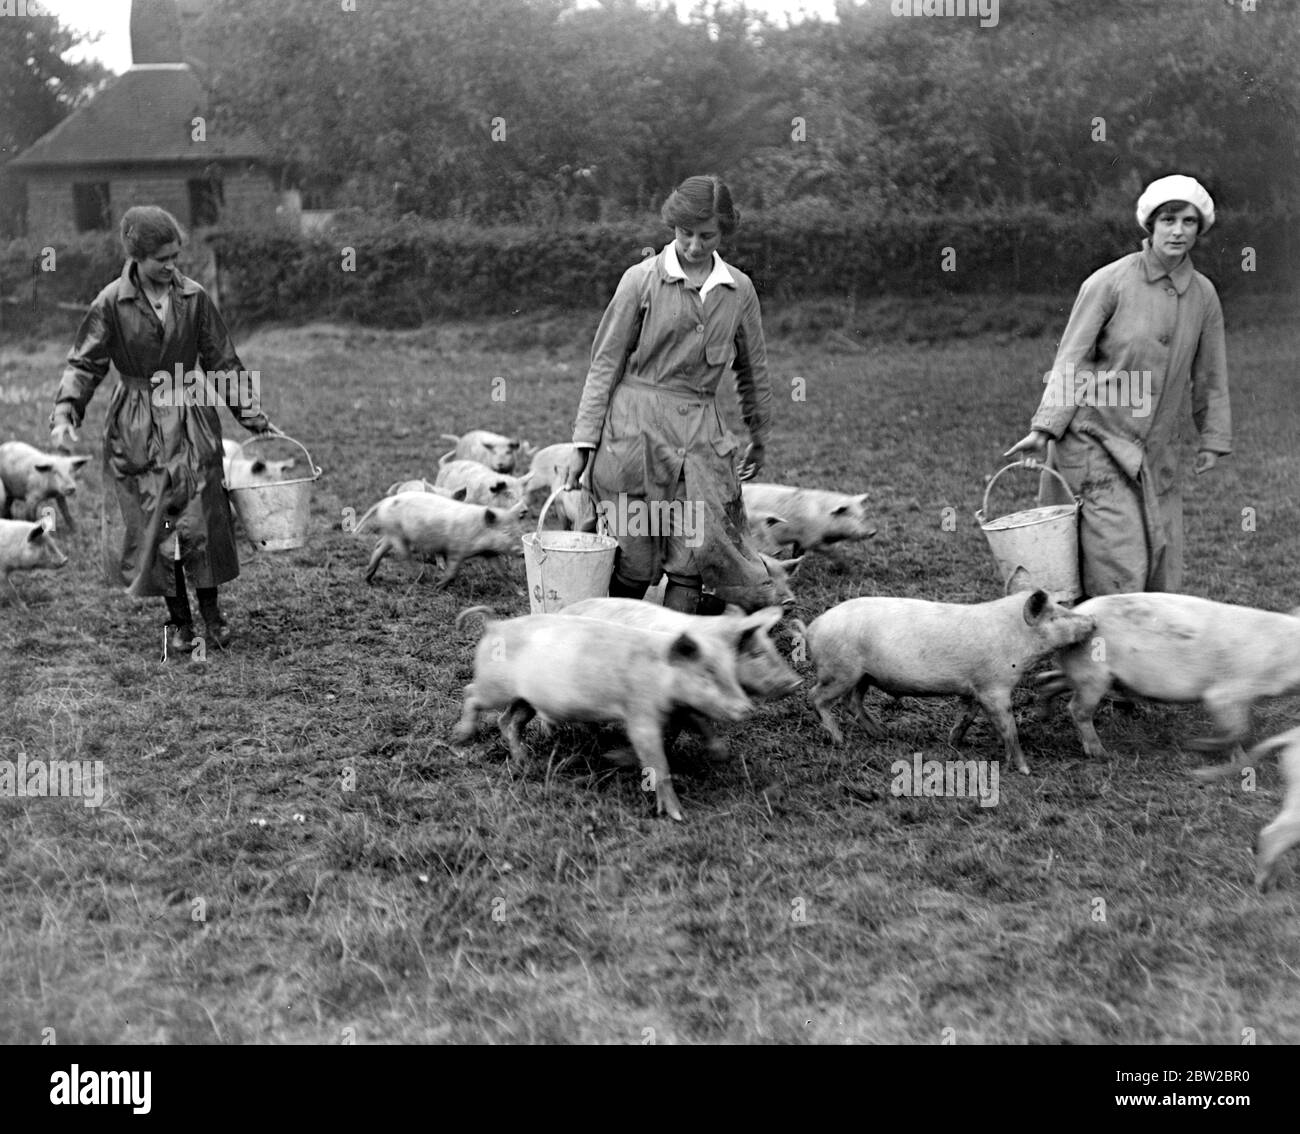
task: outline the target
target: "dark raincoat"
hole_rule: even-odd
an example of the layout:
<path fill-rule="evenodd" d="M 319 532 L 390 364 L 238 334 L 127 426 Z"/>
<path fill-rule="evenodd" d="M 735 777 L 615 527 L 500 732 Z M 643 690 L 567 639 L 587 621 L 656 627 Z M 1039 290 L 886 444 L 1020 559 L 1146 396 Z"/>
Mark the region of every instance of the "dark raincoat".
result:
<path fill-rule="evenodd" d="M 201 285 L 174 272 L 165 327 L 140 289 L 135 262 L 128 260 L 121 275 L 95 298 L 81 324 L 58 389 L 51 424 L 81 425 L 89 399 L 113 366 L 120 377 L 110 396 L 103 441 L 104 499 L 102 530 L 105 573 L 110 585 L 123 586 L 136 596 L 175 595 L 174 560 L 179 536 L 179 557 L 194 587 L 216 587 L 239 576 L 239 568 L 229 505 L 222 483 L 222 437 L 216 395 L 234 399 L 231 409 L 245 426 L 258 433 L 266 429 L 255 382 L 244 370 L 221 316 Z M 188 397 L 177 397 L 176 364 L 185 372 L 240 374 L 237 381 L 206 383 L 197 397 L 191 384 Z M 109 516 L 110 484 L 115 490 L 125 531 L 117 533 Z M 166 384 L 152 380 L 159 371 L 167 376 Z"/>

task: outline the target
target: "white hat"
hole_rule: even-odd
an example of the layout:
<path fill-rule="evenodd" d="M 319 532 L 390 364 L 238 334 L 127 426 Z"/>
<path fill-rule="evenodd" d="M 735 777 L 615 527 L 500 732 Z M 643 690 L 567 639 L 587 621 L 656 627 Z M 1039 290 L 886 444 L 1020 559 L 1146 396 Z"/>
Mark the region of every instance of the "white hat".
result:
<path fill-rule="evenodd" d="M 1176 200 L 1185 201 L 1197 208 L 1202 217 L 1201 232 L 1209 231 L 1215 219 L 1214 202 L 1202 185 L 1193 178 L 1183 175 L 1170 175 L 1158 179 L 1150 184 L 1139 197 L 1136 208 L 1136 216 L 1139 226 L 1145 229 L 1147 220 L 1154 211 L 1167 202 Z"/>

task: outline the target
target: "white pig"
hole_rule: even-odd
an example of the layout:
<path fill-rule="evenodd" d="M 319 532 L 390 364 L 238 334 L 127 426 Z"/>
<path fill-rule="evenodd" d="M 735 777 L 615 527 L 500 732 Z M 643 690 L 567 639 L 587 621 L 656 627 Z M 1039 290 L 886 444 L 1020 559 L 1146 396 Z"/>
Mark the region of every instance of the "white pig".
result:
<path fill-rule="evenodd" d="M 261 457 L 242 457 L 240 445 L 228 438 L 223 438 L 223 477 L 227 488 L 239 488 L 283 481 L 291 478 L 290 470 L 296 466 L 296 459 L 268 460 Z"/>
<path fill-rule="evenodd" d="M 561 443 L 543 447 L 533 455 L 530 467 L 532 482 L 527 496 L 530 514 L 540 515 L 549 497 L 556 488 L 562 488 L 567 481 L 568 461 L 575 447 L 572 443 Z M 560 492 L 543 522 L 545 529 L 595 531 L 597 519 L 595 505 L 589 492 L 580 488 Z"/>
<path fill-rule="evenodd" d="M 784 517 L 769 512 L 749 511 L 747 515 L 750 536 L 756 548 L 765 555 L 777 556 L 785 545 L 793 545 L 796 541 L 794 532 Z"/>
<path fill-rule="evenodd" d="M 520 462 L 522 444 L 519 440 L 484 430 L 472 430 L 461 436 L 446 434 L 441 435 L 442 439 L 452 441 L 456 446 L 439 459 L 440 465 L 452 460 L 470 460 L 484 465 L 497 472 L 513 473 Z"/>
<path fill-rule="evenodd" d="M 76 531 L 66 498 L 77 492 L 75 474 L 91 457 L 85 456 L 71 456 L 46 453 L 23 442 L 11 441 L 0 445 L 0 481 L 3 485 L 0 502 L 0 516 L 36 521 L 42 503 L 48 500 L 54 501 L 64 525 L 70 531 Z"/>
<path fill-rule="evenodd" d="M 735 643 L 737 680 L 746 694 L 755 699 L 774 700 L 793 692 L 801 683 L 800 677 L 783 659 L 768 634 L 781 621 L 784 611 L 779 607 L 770 607 L 747 616 L 736 607 L 728 608 L 728 613 L 718 617 L 704 617 L 671 610 L 647 602 L 624 598 L 592 598 L 569 604 L 561 613 L 613 622 L 663 632 L 689 632 L 699 635 L 719 635 L 729 643 Z M 723 760 L 727 754 L 726 742 L 716 735 L 709 720 L 686 710 L 684 714 L 702 735 L 712 757 Z"/>
<path fill-rule="evenodd" d="M 886 730 L 865 711 L 864 698 L 873 685 L 894 696 L 960 695 L 964 701 L 964 713 L 949 734 L 949 743 L 958 745 L 981 706 L 1003 740 L 1006 758 L 1022 773 L 1028 772 L 1011 709 L 1012 692 L 1035 661 L 1052 651 L 1087 638 L 1096 627 L 1093 619 L 1054 603 L 1045 591 L 1037 590 L 1028 595 L 1016 594 L 981 604 L 951 604 L 896 597 L 865 597 L 848 600 L 823 613 L 806 628 L 805 643 L 819 675 L 811 697 L 826 729 L 838 745 L 844 739 L 829 710 L 832 703 L 842 697 L 849 701 L 859 721 L 871 736 L 883 739 Z"/>
<path fill-rule="evenodd" d="M 519 478 L 492 470 L 479 462 L 468 460 L 454 460 L 440 466 L 435 482 L 436 486 L 449 488 L 462 486 L 466 488 L 465 500 L 470 503 L 507 508 L 526 498 L 531 485 L 530 476 Z"/>
<path fill-rule="evenodd" d="M 685 706 L 709 718 L 742 719 L 754 707 L 736 681 L 734 649 L 717 635 L 663 633 L 593 619 L 540 613 L 501 621 L 488 620 L 475 656 L 474 679 L 465 689 L 463 711 L 453 739 L 464 744 L 476 734 L 480 712 L 504 708 L 498 725 L 517 764 L 527 758 L 522 736 L 526 724 L 539 713 L 548 720 L 619 724 L 625 729 L 643 769 L 649 769 L 659 812 L 681 822 L 683 818 L 663 749 L 663 730 L 675 706 Z M 458 626 L 466 616 L 485 608 L 471 608 L 457 617 Z"/>
<path fill-rule="evenodd" d="M 780 542 L 793 544 L 793 554 L 822 549 L 842 541 L 868 539 L 876 534 L 876 527 L 868 520 L 866 506 L 867 494 L 852 496 L 837 492 L 764 483 L 742 482 L 742 492 L 746 513 L 779 515 L 787 522 Z"/>
<path fill-rule="evenodd" d="M 467 493 L 467 487 L 463 485 L 457 488 L 433 484 L 421 478 L 392 484 L 385 492 L 386 497 L 405 492 L 427 492 L 437 494 L 455 500 L 465 500 Z"/>
<path fill-rule="evenodd" d="M 1249 731 L 1252 707 L 1260 698 L 1284 696 L 1300 689 L 1300 608 L 1288 614 L 1222 603 L 1188 595 L 1152 592 L 1098 596 L 1074 608 L 1097 623 L 1095 638 L 1057 653 L 1058 670 L 1040 676 L 1040 716 L 1049 698 L 1066 691 L 1072 692 L 1069 707 L 1086 755 L 1096 758 L 1106 755 L 1093 723 L 1093 713 L 1114 682 L 1130 693 L 1157 701 L 1179 703 L 1200 702 L 1213 718 L 1218 734 L 1190 742 L 1189 747 L 1204 751 L 1238 746 L 1233 761 L 1197 771 L 1204 779 L 1229 774 L 1249 761 L 1239 746 Z"/>
<path fill-rule="evenodd" d="M 759 557 L 767 568 L 769 579 L 755 588 L 738 586 L 726 588 L 714 596 L 727 605 L 736 605 L 748 612 L 756 611 L 772 605 L 794 606 L 797 601 L 788 581 L 795 576 L 804 558 L 781 560 L 760 552 Z M 668 580 L 664 575 L 657 583 L 648 589 L 644 597 L 646 602 L 662 606 Z"/>
<path fill-rule="evenodd" d="M 27 607 L 10 578 L 11 572 L 44 568 L 59 569 L 69 561 L 43 523 L 12 520 L 0 520 L 0 572 L 20 606 Z"/>
<path fill-rule="evenodd" d="M 1280 749 L 1279 764 L 1286 788 L 1282 811 L 1260 831 L 1256 846 L 1256 885 L 1261 894 L 1269 889 L 1275 877 L 1278 861 L 1283 853 L 1300 843 L 1300 728 L 1293 728 L 1258 744 L 1249 753 L 1248 759 L 1251 764 L 1269 752 Z"/>
<path fill-rule="evenodd" d="M 441 556 L 446 562 L 446 572 L 436 583 L 438 590 L 447 587 L 458 574 L 461 564 L 467 559 L 480 556 L 491 558 L 499 574 L 508 580 L 509 574 L 501 557 L 522 555 L 520 519 L 525 508 L 522 501 L 510 509 L 502 510 L 461 502 L 434 493 L 412 492 L 385 497 L 362 516 L 356 530 L 361 533 L 371 521 L 380 535 L 367 568 L 366 581 L 371 582 L 383 558 L 392 551 L 405 558 L 428 559 Z"/>

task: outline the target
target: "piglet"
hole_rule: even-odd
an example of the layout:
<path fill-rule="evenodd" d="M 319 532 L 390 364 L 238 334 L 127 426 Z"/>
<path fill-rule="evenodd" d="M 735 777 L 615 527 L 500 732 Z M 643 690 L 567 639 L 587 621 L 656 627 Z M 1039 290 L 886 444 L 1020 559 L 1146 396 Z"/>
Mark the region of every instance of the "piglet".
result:
<path fill-rule="evenodd" d="M 976 704 L 984 709 L 1003 742 L 1006 756 L 1023 774 L 1028 772 L 1011 709 L 1012 692 L 1036 661 L 1052 651 L 1088 638 L 1096 627 L 1093 619 L 1054 603 L 1044 590 L 977 604 L 950 604 L 898 597 L 866 597 L 848 600 L 823 613 L 805 629 L 805 643 L 819 675 L 811 697 L 824 725 L 837 745 L 844 739 L 828 707 L 841 696 L 850 702 L 858 720 L 872 737 L 883 738 L 886 730 L 865 711 L 864 697 L 873 685 L 894 696 L 961 695 L 965 705 L 963 715 L 950 732 L 949 743 L 959 744 L 977 712 Z"/>
<path fill-rule="evenodd" d="M 69 561 L 43 523 L 12 520 L 0 520 L 0 571 L 20 606 L 27 607 L 10 578 L 11 572 L 44 568 L 60 569 Z"/>
<path fill-rule="evenodd" d="M 685 706 L 706 717 L 740 721 L 753 706 L 737 682 L 734 649 L 718 636 L 692 632 L 664 633 L 587 618 L 543 613 L 499 621 L 488 619 L 475 655 L 474 680 L 465 689 L 462 717 L 453 736 L 458 744 L 473 738 L 481 711 L 504 709 L 498 725 L 517 764 L 527 757 L 522 730 L 536 714 L 549 721 L 613 723 L 623 726 L 656 794 L 658 812 L 681 822 L 683 818 L 663 749 L 663 730 L 675 706 Z M 486 612 L 479 606 L 460 613 L 457 626 L 470 614 Z"/>
<path fill-rule="evenodd" d="M 450 489 L 463 486 L 466 490 L 465 500 L 470 503 L 503 508 L 508 508 L 527 497 L 531 483 L 531 474 L 521 478 L 495 471 L 476 461 L 457 459 L 440 465 L 434 486 Z"/>
<path fill-rule="evenodd" d="M 742 493 L 746 512 L 756 515 L 770 514 L 781 517 L 786 525 L 773 535 L 783 544 L 790 544 L 795 555 L 823 549 L 840 542 L 869 539 L 877 532 L 867 513 L 867 494 L 853 496 L 838 492 L 758 482 L 743 482 Z"/>
<path fill-rule="evenodd" d="M 497 472 L 513 473 L 521 462 L 521 441 L 485 430 L 472 430 L 461 436 L 446 434 L 441 435 L 442 439 L 452 441 L 455 447 L 439 459 L 440 466 L 452 460 L 471 460 L 482 464 Z"/>
<path fill-rule="evenodd" d="M 437 485 L 420 478 L 392 484 L 385 492 L 386 497 L 405 492 L 427 492 L 432 493 L 456 500 L 465 500 L 467 495 L 467 487 L 463 485 L 457 488 L 453 488 L 443 485 Z"/>
<path fill-rule="evenodd" d="M 366 571 L 366 581 L 371 582 L 383 558 L 392 551 L 406 558 L 428 559 L 440 556 L 446 563 L 446 571 L 436 585 L 443 590 L 454 580 L 464 560 L 480 556 L 491 558 L 499 574 L 508 580 L 509 575 L 500 557 L 523 555 L 520 520 L 525 509 L 522 500 L 510 509 L 500 510 L 462 502 L 433 493 L 409 492 L 386 497 L 373 506 L 358 521 L 356 532 L 363 532 L 371 522 L 380 535 Z"/>
<path fill-rule="evenodd" d="M 0 507 L 0 516 L 36 521 L 42 503 L 51 499 L 57 507 L 63 524 L 70 531 L 76 530 L 66 499 L 77 492 L 75 473 L 91 459 L 87 456 L 74 456 L 49 454 L 23 442 L 11 441 L 0 445 L 0 477 L 4 490 L 0 497 L 7 497 L 7 503 Z"/>
<path fill-rule="evenodd" d="M 291 470 L 296 466 L 296 459 L 268 460 L 261 457 L 245 457 L 241 455 L 241 447 L 231 439 L 223 438 L 223 478 L 227 489 L 258 486 L 291 479 Z"/>
<path fill-rule="evenodd" d="M 1095 637 L 1057 654 L 1058 670 L 1040 676 L 1040 716 L 1045 715 L 1047 701 L 1061 692 L 1072 692 L 1069 707 L 1086 755 L 1095 758 L 1106 756 L 1093 722 L 1094 711 L 1114 683 L 1131 694 L 1163 702 L 1200 702 L 1213 719 L 1219 733 L 1192 742 L 1190 746 L 1200 750 L 1235 748 L 1233 760 L 1194 772 L 1203 779 L 1230 774 L 1249 762 L 1239 746 L 1249 731 L 1252 707 L 1261 698 L 1284 696 L 1300 690 L 1300 607 L 1288 614 L 1223 603 L 1183 594 L 1152 592 L 1098 596 L 1079 605 L 1075 612 L 1096 622 Z"/>

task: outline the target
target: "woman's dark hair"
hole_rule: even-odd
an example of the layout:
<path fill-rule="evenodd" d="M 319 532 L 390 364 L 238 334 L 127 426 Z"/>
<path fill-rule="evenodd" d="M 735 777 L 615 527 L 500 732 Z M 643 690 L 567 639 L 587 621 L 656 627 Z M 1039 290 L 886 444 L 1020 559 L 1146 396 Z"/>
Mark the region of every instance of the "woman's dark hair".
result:
<path fill-rule="evenodd" d="M 134 206 L 125 211 L 120 223 L 120 237 L 123 249 L 128 257 L 137 260 L 145 259 L 162 247 L 172 242 L 184 244 L 184 233 L 180 225 L 172 214 L 158 206 Z"/>
<path fill-rule="evenodd" d="M 1179 212 L 1190 205 L 1190 201 L 1172 200 L 1162 203 L 1149 214 L 1145 227 L 1149 235 L 1153 233 L 1156 220 L 1163 216 Z M 1196 209 L 1198 224 L 1198 233 L 1204 226 L 1204 217 L 1199 209 Z"/>
<path fill-rule="evenodd" d="M 717 175 L 690 176 L 668 197 L 661 211 L 661 216 L 665 223 L 672 227 L 692 228 L 716 214 L 721 235 L 730 236 L 740 224 L 740 215 L 734 206 L 729 188 Z"/>

